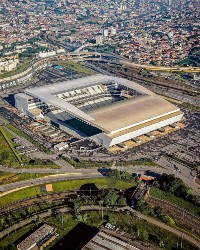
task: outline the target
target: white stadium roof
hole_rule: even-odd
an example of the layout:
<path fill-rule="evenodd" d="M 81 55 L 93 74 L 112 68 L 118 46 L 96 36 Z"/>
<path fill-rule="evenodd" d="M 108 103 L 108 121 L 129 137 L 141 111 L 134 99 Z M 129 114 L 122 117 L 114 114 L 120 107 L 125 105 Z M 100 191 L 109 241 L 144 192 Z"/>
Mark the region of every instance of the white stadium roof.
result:
<path fill-rule="evenodd" d="M 179 109 L 174 105 L 167 101 L 140 85 L 134 82 L 121 78 L 99 74 L 78 79 L 61 82 L 50 85 L 28 89 L 24 91 L 31 96 L 38 98 L 46 103 L 50 104 L 63 110 L 82 120 L 83 120 L 101 129 L 107 133 L 115 133 L 126 128 L 135 126 L 152 120 L 156 118 L 164 116 L 178 111 Z M 66 101 L 61 99 L 55 95 L 59 93 L 63 93 L 71 90 L 75 90 L 95 85 L 111 81 L 112 81 L 135 90 L 146 95 L 138 97 L 119 102 L 99 109 L 93 110 L 87 113 L 82 111 L 78 108 Z"/>
<path fill-rule="evenodd" d="M 136 90 L 139 92 L 151 95 L 155 94 L 142 86 L 136 83 L 123 78 L 116 77 L 99 74 L 96 75 L 94 75 L 76 79 L 72 80 L 65 81 L 39 87 L 27 89 L 26 88 L 25 92 L 31 94 L 36 94 L 36 95 L 45 97 L 46 94 L 53 94 L 62 93 L 66 91 L 79 89 L 84 87 L 91 86 L 92 86 L 99 83 L 109 81 L 114 81 L 131 88 Z"/>

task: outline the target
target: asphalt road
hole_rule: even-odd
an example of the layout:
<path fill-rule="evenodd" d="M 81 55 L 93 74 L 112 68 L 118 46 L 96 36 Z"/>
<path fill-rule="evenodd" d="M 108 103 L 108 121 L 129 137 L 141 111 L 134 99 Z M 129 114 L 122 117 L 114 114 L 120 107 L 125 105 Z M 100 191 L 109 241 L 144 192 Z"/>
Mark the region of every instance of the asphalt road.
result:
<path fill-rule="evenodd" d="M 102 174 L 96 169 L 72 169 L 67 171 L 55 169 L 29 169 L 23 170 L 29 173 L 45 173 L 54 174 L 56 175 L 29 180 L 22 181 L 3 185 L 0 186 L 0 191 L 8 191 L 29 186 L 39 185 L 47 183 L 61 181 L 65 180 L 78 179 L 95 178 L 102 177 Z M 141 166 L 119 167 L 113 167 L 119 170 L 123 170 L 127 171 L 131 173 L 138 173 L 142 175 L 147 174 L 151 176 L 165 173 L 170 174 L 174 173 L 178 177 L 182 179 L 193 191 L 196 194 L 200 194 L 200 190 L 196 186 L 194 182 L 194 176 L 190 175 L 190 170 L 185 166 L 181 164 L 177 166 L 181 169 L 181 173 L 174 172 L 174 165 L 170 162 L 167 166 L 167 161 L 165 158 L 161 158 L 158 162 L 162 167 Z M 23 171 L 20 169 L 14 169 L 3 167 L 1 167 L 1 170 L 7 172 L 21 173 Z"/>

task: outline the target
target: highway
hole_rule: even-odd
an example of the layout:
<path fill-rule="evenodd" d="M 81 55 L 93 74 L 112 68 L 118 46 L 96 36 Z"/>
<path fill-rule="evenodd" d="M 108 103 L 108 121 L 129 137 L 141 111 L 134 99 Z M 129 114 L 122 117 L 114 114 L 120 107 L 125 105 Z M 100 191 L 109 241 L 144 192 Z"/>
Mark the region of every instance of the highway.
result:
<path fill-rule="evenodd" d="M 0 191 L 5 192 L 10 191 L 8 192 L 14 191 L 19 188 L 21 188 L 43 184 L 53 182 L 76 179 L 97 178 L 103 177 L 101 173 L 96 169 L 74 169 L 72 168 L 67 170 L 59 169 L 23 169 L 25 170 L 1 167 L 1 171 L 17 173 L 22 173 L 22 171 L 28 173 L 49 173 L 51 176 L 44 177 L 30 180 L 21 181 L 3 185 L 0 186 Z M 117 167 L 113 167 L 113 169 L 123 170 L 132 173 L 138 173 L 142 175 L 149 174 L 147 173 L 149 170 L 153 173 L 162 175 L 164 173 L 170 174 L 174 174 L 181 179 L 193 190 L 194 194 L 200 194 L 200 190 L 197 187 L 194 182 L 194 176 L 189 173 L 192 171 L 185 166 L 181 164 L 177 165 L 178 168 L 181 169 L 181 173 L 174 171 L 174 163 L 172 161 L 170 162 L 164 157 L 157 161 L 162 167 L 144 166 L 137 166 L 121 167 L 123 166 Z M 4 195 L 4 193 L 1 193 L 0 196 Z"/>

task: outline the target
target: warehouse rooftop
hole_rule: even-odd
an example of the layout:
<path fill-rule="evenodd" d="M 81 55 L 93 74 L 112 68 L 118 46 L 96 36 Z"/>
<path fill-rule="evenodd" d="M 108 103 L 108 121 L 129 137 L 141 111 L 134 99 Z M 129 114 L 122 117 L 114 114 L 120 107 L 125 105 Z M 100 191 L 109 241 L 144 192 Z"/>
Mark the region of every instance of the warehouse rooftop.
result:
<path fill-rule="evenodd" d="M 104 250 L 102 249 L 109 250 L 114 250 L 112 249 L 122 250 L 126 249 L 127 250 L 140 250 L 140 248 L 138 248 L 132 245 L 131 243 L 123 241 L 105 232 L 101 231 L 95 235 L 82 249 L 83 250 Z"/>
<path fill-rule="evenodd" d="M 31 249 L 35 246 L 40 243 L 41 239 L 42 240 L 50 234 L 54 232 L 55 230 L 55 228 L 47 224 L 44 224 L 29 236 L 25 239 L 19 244 L 17 245 L 17 249 L 20 250 L 24 250 Z"/>

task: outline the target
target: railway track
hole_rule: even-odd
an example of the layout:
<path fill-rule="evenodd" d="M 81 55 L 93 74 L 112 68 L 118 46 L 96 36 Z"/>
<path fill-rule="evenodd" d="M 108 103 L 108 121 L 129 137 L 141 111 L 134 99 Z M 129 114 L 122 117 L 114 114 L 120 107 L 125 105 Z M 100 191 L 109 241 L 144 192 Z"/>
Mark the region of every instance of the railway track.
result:
<path fill-rule="evenodd" d="M 27 207 L 32 206 L 37 206 L 50 202 L 48 201 L 54 202 L 63 201 L 70 196 L 75 195 L 78 193 L 75 191 L 65 191 L 63 192 L 55 193 L 39 196 L 31 197 L 25 200 L 23 200 L 13 203 L 7 205 L 0 208 L 0 216 L 3 216 L 12 212 L 27 208 Z"/>
<path fill-rule="evenodd" d="M 182 209 L 175 205 L 166 201 L 153 197 L 148 195 L 146 199 L 146 200 L 154 206 L 159 206 L 163 208 L 165 212 L 174 218 L 178 223 L 178 224 L 182 225 L 193 233 L 200 237 L 200 218 L 194 215 L 183 209 Z"/>
<path fill-rule="evenodd" d="M 200 92 L 198 88 L 198 90 L 190 89 L 193 87 L 187 86 L 187 89 L 180 86 L 181 85 L 177 86 L 170 84 L 166 84 L 162 82 L 155 81 L 142 78 L 137 76 L 133 73 L 128 72 L 123 70 L 119 68 L 112 67 L 108 65 L 100 65 L 99 68 L 100 68 L 107 74 L 111 74 L 115 75 L 119 77 L 126 78 L 132 81 L 134 81 L 145 87 L 158 94 L 159 95 L 163 95 L 169 98 L 175 99 L 184 102 L 200 107 Z"/>
<path fill-rule="evenodd" d="M 25 209 L 30 206 L 39 206 L 46 203 L 51 202 L 65 201 L 67 199 L 76 195 L 78 195 L 82 192 L 88 192 L 88 190 L 75 190 L 73 191 L 63 191 L 51 193 L 50 194 L 40 195 L 32 197 L 22 200 L 3 206 L 0 207 L 0 216 L 4 216 L 7 214 L 24 209 Z M 94 192 L 98 192 L 101 190 L 92 190 L 92 189 L 89 191 Z"/>
<path fill-rule="evenodd" d="M 183 93 L 187 94 L 189 93 L 190 95 L 192 91 L 195 95 L 199 93 L 199 90 L 197 90 L 193 91 L 184 87 L 184 88 L 180 86 L 175 86 L 171 84 L 162 82 L 160 82 L 152 80 L 145 79 L 142 77 L 137 76 L 134 74 L 130 72 L 130 70 L 125 71 L 121 69 L 122 66 L 117 68 L 109 65 L 107 64 L 101 64 L 99 67 L 110 72 L 110 73 L 114 73 L 121 77 L 126 77 L 124 78 L 131 77 L 133 81 L 134 80 L 135 80 L 140 83 L 152 84 L 162 86 L 162 87 L 174 89 L 182 92 Z M 94 61 L 93 64 L 95 65 Z"/>

